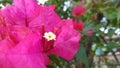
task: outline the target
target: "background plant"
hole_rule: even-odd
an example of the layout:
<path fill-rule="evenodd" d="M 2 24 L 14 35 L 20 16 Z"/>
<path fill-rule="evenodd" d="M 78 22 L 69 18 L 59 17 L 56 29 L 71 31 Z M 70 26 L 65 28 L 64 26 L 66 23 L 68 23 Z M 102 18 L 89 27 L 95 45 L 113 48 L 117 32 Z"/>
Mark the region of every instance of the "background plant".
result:
<path fill-rule="evenodd" d="M 75 57 L 72 61 L 67 61 L 62 59 L 62 58 L 55 56 L 51 55 L 52 65 L 47 67 L 50 68 L 57 68 L 55 67 L 64 68 L 75 68 L 73 67 L 80 68 L 92 68 L 90 67 L 94 66 L 93 57 L 96 56 L 104 58 L 106 64 L 110 64 L 110 62 L 104 57 L 106 56 L 111 52 L 114 57 L 114 59 L 117 61 L 114 63 L 119 64 L 119 62 L 118 58 L 117 58 L 115 53 L 120 51 L 120 0 L 83 0 L 85 4 L 84 5 L 84 6 L 86 10 L 84 15 L 77 18 L 79 21 L 83 21 L 85 27 L 83 31 L 79 31 L 81 32 L 83 36 L 80 43 L 80 47 L 78 52 Z M 62 18 L 71 18 L 75 21 L 76 18 L 72 15 L 72 10 L 74 6 L 79 5 L 82 0 L 49 0 L 44 4 L 48 5 L 52 5 L 52 4 L 56 5 L 56 10 L 55 10 L 61 17 Z M 2 0 L 0 1 L 2 5 L 5 5 L 9 3 L 12 4 L 12 1 L 10 0 Z M 88 36 L 88 30 L 92 30 L 92 36 Z"/>

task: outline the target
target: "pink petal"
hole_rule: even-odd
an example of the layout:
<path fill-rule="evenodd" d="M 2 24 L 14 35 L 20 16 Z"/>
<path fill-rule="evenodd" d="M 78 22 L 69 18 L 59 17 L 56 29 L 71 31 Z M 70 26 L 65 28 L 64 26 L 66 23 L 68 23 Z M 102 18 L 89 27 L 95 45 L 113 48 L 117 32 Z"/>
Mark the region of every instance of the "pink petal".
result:
<path fill-rule="evenodd" d="M 85 11 L 85 8 L 82 6 L 77 5 L 73 8 L 72 13 L 72 15 L 75 16 L 79 16 L 84 15 Z"/>
<path fill-rule="evenodd" d="M 87 30 L 86 31 L 88 37 L 94 36 L 93 35 L 93 30 L 91 29 Z"/>
<path fill-rule="evenodd" d="M 12 40 L 8 39 L 3 39 L 5 40 L 0 41 L 0 52 L 6 53 L 15 46 Z"/>
<path fill-rule="evenodd" d="M 29 24 L 30 28 L 34 29 L 35 31 L 37 27 L 38 28 L 42 27 L 41 26 L 41 25 L 45 25 L 46 31 L 54 30 L 53 29 L 53 28 L 58 26 L 60 25 L 58 25 L 60 21 L 60 17 L 54 12 L 54 6 L 41 6 L 41 8 L 39 16 Z"/>
<path fill-rule="evenodd" d="M 42 47 L 40 45 L 40 41 L 39 43 L 40 39 L 40 38 L 38 34 L 32 33 L 33 34 L 29 34 L 27 37 L 20 41 L 20 43 L 16 45 L 16 46 L 12 51 L 15 53 L 21 53 L 19 54 L 28 53 L 37 53 L 41 51 Z M 14 50 L 15 50 L 15 51 L 14 52 Z"/>
<path fill-rule="evenodd" d="M 0 52 L 0 68 L 15 68 L 13 66 L 6 57 L 6 54 Z"/>
<path fill-rule="evenodd" d="M 46 68 L 45 64 L 42 62 L 43 58 L 42 60 L 43 55 L 42 57 L 43 54 L 37 53 L 39 54 L 15 54 L 9 53 L 7 56 L 7 57 L 11 63 L 14 67 L 15 68 Z"/>
<path fill-rule="evenodd" d="M 1 11 L 6 20 L 6 23 L 10 25 L 24 25 L 25 27 L 26 23 L 24 19 L 25 18 L 25 14 L 22 12 L 18 10 L 17 9 L 15 6 L 8 5 L 2 10 Z"/>
<path fill-rule="evenodd" d="M 52 53 L 58 55 L 67 60 L 71 60 L 77 52 L 79 47 L 79 42 L 81 35 L 79 34 L 80 33 L 72 29 L 65 27 L 63 27 L 61 32 L 57 38 L 55 42 L 54 47 L 52 51 Z"/>
<path fill-rule="evenodd" d="M 74 22 L 73 25 L 74 25 L 74 29 L 81 31 L 84 29 L 84 23 L 82 22 Z"/>
<path fill-rule="evenodd" d="M 33 32 L 28 28 L 24 26 L 21 26 L 17 25 L 15 26 L 10 26 L 9 29 L 10 27 L 11 34 L 15 39 L 16 37 L 16 40 L 20 41 L 21 40 L 25 38 L 25 37 L 31 33 Z"/>
<path fill-rule="evenodd" d="M 69 20 L 63 20 L 60 22 L 62 27 L 65 26 L 65 27 L 74 28 L 73 26 L 73 22 L 72 19 L 67 19 Z"/>
<path fill-rule="evenodd" d="M 40 8 L 38 4 L 37 6 L 37 2 L 34 0 L 14 0 L 14 6 L 9 5 L 7 6 L 2 10 L 1 11 L 3 15 L 6 19 L 7 23 L 14 25 L 17 25 L 15 24 L 20 25 L 28 26 L 29 22 L 33 20 L 33 19 L 39 15 L 39 12 Z"/>
<path fill-rule="evenodd" d="M 30 20 L 34 20 L 32 19 L 39 15 L 40 11 L 40 6 L 38 5 L 36 0 L 14 0 L 14 3 L 18 10 L 20 11 L 20 9 L 22 13 L 23 12 L 28 20 L 29 21 Z"/>
<path fill-rule="evenodd" d="M 40 38 L 38 34 L 31 34 L 29 35 L 25 38 L 18 44 L 14 47 L 10 48 L 6 45 L 11 44 L 8 42 L 8 44 L 5 43 L 7 42 L 3 43 L 0 42 L 1 45 L 2 43 L 1 47 L 3 48 L 0 52 L 0 62 L 1 60 L 0 64 L 0 68 L 46 68 L 46 67 L 45 65 L 50 63 L 48 56 L 46 54 L 42 53 L 42 48 L 40 44 L 41 44 L 40 42 Z M 7 50 L 4 50 L 5 49 Z"/>
<path fill-rule="evenodd" d="M 34 55 L 37 54 L 37 55 L 42 54 L 41 56 L 43 55 L 44 57 L 42 57 L 42 60 L 45 64 L 48 64 L 49 60 L 48 60 L 48 57 L 46 55 L 42 54 L 43 48 L 42 45 L 41 45 L 42 43 L 40 42 L 40 35 L 37 34 L 31 34 L 29 35 L 22 41 L 18 45 L 17 44 L 15 48 L 11 50 L 11 52 L 7 54 L 15 54 L 16 55 L 17 54 L 17 55 Z M 46 56 L 46 57 L 45 56 Z M 45 60 L 44 60 L 45 59 Z"/>
<path fill-rule="evenodd" d="M 5 39 L 1 41 L 0 42 L 0 68 L 13 68 L 13 67 L 9 61 L 6 57 L 7 52 L 8 52 L 14 47 L 14 43 L 9 39 Z"/>

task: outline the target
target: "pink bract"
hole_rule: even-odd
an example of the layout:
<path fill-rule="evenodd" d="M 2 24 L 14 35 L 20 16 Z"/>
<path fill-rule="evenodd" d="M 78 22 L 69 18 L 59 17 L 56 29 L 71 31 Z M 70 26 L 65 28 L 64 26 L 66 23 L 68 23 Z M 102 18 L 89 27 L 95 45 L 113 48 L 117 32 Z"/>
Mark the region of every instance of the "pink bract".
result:
<path fill-rule="evenodd" d="M 14 43 L 13 41 L 8 39 L 1 41 L 0 42 L 0 50 L 1 48 L 0 53 L 0 62 L 1 60 L 0 64 L 0 68 L 35 68 L 33 67 L 37 68 L 41 68 L 39 67 L 46 68 L 45 65 L 45 63 L 48 63 L 44 61 L 47 60 L 48 60 L 46 55 L 43 54 L 35 49 L 36 47 L 37 49 L 38 45 L 34 44 L 31 43 L 35 43 L 39 40 L 33 35 L 35 34 L 31 35 L 30 35 L 20 42 L 18 44 L 14 44 Z M 46 56 L 46 60 L 45 58 Z M 33 36 L 35 37 L 32 37 Z"/>
<path fill-rule="evenodd" d="M 77 31 L 82 31 L 84 28 L 84 23 L 80 21 L 81 22 L 76 22 L 72 23 L 74 24 L 74 29 L 79 30 Z"/>
<path fill-rule="evenodd" d="M 17 25 L 28 26 L 29 22 L 39 15 L 40 11 L 40 7 L 37 3 L 36 0 L 12 0 L 14 1 L 14 5 L 8 5 L 5 7 L 6 8 L 1 11 L 2 13 L 6 19 L 7 24 L 10 25 Z"/>
<path fill-rule="evenodd" d="M 23 30 L 21 30 L 25 28 L 20 28 L 21 29 L 17 30 L 19 28 L 14 29 L 15 30 L 17 31 L 11 31 L 8 29 L 3 17 L 2 16 L 1 14 L 0 16 L 0 31 L 1 29 L 0 34 L 0 62 L 1 60 L 0 64 L 0 68 L 35 68 L 33 67 L 37 68 L 41 68 L 39 67 L 46 68 L 45 64 L 51 63 L 50 62 L 47 56 L 47 55 L 41 53 L 40 51 L 39 44 L 35 45 L 37 44 L 33 44 L 39 41 L 36 36 L 38 35 L 34 34 L 30 34 L 32 35 L 25 34 L 28 32 L 23 32 Z M 17 38 L 18 36 L 13 35 L 13 32 L 17 34 L 17 32 L 21 34 L 19 37 L 21 38 L 21 40 Z M 35 48 L 38 48 L 39 51 L 35 51 L 38 50 Z M 26 37 L 23 37 L 24 36 Z M 48 61 L 45 61 L 46 60 Z"/>
<path fill-rule="evenodd" d="M 80 16 L 84 15 L 85 11 L 84 5 L 85 4 L 81 3 L 83 5 L 76 5 L 74 8 L 73 6 L 72 15 L 76 17 L 76 16 Z"/>
<path fill-rule="evenodd" d="M 94 36 L 93 35 L 93 31 L 94 30 L 90 29 L 86 31 L 88 37 Z"/>
<path fill-rule="evenodd" d="M 0 61 L 3 61 L 0 63 L 0 67 L 5 68 L 6 68 L 4 64 L 8 64 L 9 68 L 47 68 L 44 66 L 50 63 L 48 56 L 51 54 L 54 54 L 59 56 L 67 60 L 71 60 L 77 52 L 79 47 L 79 41 L 81 37 L 81 34 L 77 31 L 74 28 L 74 24 L 72 20 L 63 20 L 54 12 L 55 6 L 51 5 L 51 6 L 38 5 L 36 1 L 37 0 L 14 0 L 14 5 L 9 5 L 2 9 L 1 12 L 5 19 L 6 24 L 9 30 L 10 41 L 12 41 L 13 42 L 6 41 L 8 42 L 5 42 L 6 45 L 2 44 L 2 40 L 1 42 L 0 40 L 1 48 L 5 47 L 6 50 L 7 48 L 7 52 L 4 53 L 2 49 L 0 52 Z M 47 41 L 43 36 L 45 32 L 51 32 L 55 33 L 56 37 L 56 40 Z M 8 43 L 11 45 L 7 45 L 7 44 Z M 11 46 L 11 48 L 8 47 Z M 4 59 L 6 60 L 1 60 Z M 4 58 L 5 57 L 7 58 Z"/>

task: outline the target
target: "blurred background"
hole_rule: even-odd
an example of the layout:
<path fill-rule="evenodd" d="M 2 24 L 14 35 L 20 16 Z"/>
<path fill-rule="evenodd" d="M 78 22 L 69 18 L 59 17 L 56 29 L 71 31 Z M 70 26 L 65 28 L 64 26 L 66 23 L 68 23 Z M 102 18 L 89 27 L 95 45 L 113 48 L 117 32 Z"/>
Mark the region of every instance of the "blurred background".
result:
<path fill-rule="evenodd" d="M 50 58 L 52 60 L 52 64 L 47 68 L 120 68 L 120 0 L 37 0 L 38 2 L 38 4 L 43 5 L 43 4 L 48 5 L 54 5 L 56 6 L 55 10 L 61 18 L 66 19 L 73 19 L 73 21 L 74 21 L 80 24 L 81 25 L 78 25 L 76 29 L 82 34 L 82 37 L 80 43 L 80 47 L 78 52 L 72 61 L 67 61 L 57 56 L 52 55 Z M 1 9 L 5 7 L 4 6 L 8 4 L 12 4 L 12 0 L 0 0 L 0 7 Z"/>

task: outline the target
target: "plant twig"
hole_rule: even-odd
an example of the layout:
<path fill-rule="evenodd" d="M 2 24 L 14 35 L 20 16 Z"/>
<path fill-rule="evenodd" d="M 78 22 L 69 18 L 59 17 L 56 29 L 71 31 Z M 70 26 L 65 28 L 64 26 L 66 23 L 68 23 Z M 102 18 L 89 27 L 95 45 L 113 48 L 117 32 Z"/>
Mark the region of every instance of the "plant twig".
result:
<path fill-rule="evenodd" d="M 120 0 L 117 0 L 115 7 L 116 5 L 116 8 L 120 7 Z"/>
<path fill-rule="evenodd" d="M 112 55 L 113 55 L 115 59 L 118 64 L 120 63 L 115 53 L 112 51 Z M 105 37 L 99 36 L 102 38 L 103 42 L 107 44 L 107 41 L 103 38 Z"/>

